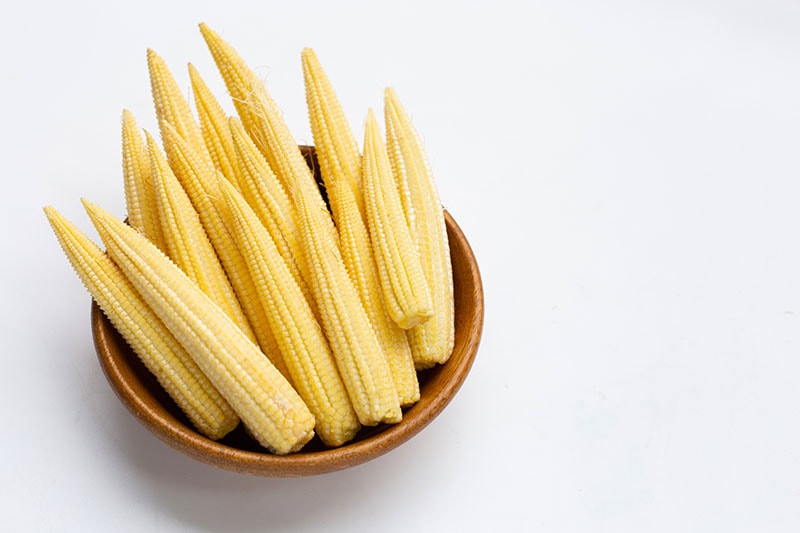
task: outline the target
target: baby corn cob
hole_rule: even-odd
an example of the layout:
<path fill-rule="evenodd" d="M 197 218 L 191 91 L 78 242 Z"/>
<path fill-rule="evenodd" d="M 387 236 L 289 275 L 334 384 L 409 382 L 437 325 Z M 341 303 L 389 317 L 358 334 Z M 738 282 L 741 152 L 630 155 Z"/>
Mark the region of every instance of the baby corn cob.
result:
<path fill-rule="evenodd" d="M 228 118 L 217 100 L 193 65 L 189 63 L 188 67 L 195 104 L 198 113 L 202 136 L 213 161 L 215 168 L 223 174 L 232 184 L 237 185 L 236 158 L 232 138 L 228 124 Z"/>
<path fill-rule="evenodd" d="M 337 179 L 345 179 L 349 184 L 351 189 L 357 193 L 356 198 L 359 211 L 363 215 L 365 207 L 360 193 L 362 189 L 361 178 L 361 160 L 358 144 L 346 119 L 331 82 L 322 67 L 313 49 L 306 48 L 301 51 L 307 107 L 318 160 L 323 175 L 333 176 L 335 171 Z"/>
<path fill-rule="evenodd" d="M 210 165 L 201 160 L 186 141 L 180 137 L 170 125 L 166 124 L 162 132 L 164 145 L 170 165 L 191 201 L 234 289 L 235 293 L 262 350 L 285 377 L 289 375 L 268 322 L 263 306 L 258 298 L 254 282 L 243 257 L 235 242 L 215 199 L 221 200 L 218 182 L 219 173 Z"/>
<path fill-rule="evenodd" d="M 162 386 L 200 432 L 212 439 L 220 439 L 238 425 L 239 418 L 185 350 L 144 301 L 135 288 L 118 267 L 100 248 L 52 207 L 48 206 L 44 211 L 64 251 L 73 267 L 87 289 L 113 325 Z"/>
<path fill-rule="evenodd" d="M 357 143 L 332 86 L 313 51 L 309 48 L 303 50 L 302 55 L 307 104 L 317 157 L 338 233 L 343 260 L 372 324 L 388 363 L 401 405 L 410 405 L 419 399 L 419 386 L 410 348 L 405 333 L 390 317 L 385 309 L 376 265 L 366 224 L 363 198 L 360 193 L 361 161 Z"/>
<path fill-rule="evenodd" d="M 391 88 L 385 91 L 385 118 L 388 149 L 393 170 L 399 189 L 406 192 L 404 208 L 416 249 L 419 253 L 426 280 L 431 291 L 434 314 L 424 323 L 408 331 L 408 335 L 417 368 L 423 368 L 447 361 L 452 351 L 454 342 L 454 301 L 451 259 L 443 210 L 427 157 L 419 137 L 397 95 Z"/>
<path fill-rule="evenodd" d="M 84 202 L 86 209 L 107 247 L 109 254 L 140 292 L 143 298 L 195 360 L 198 365 L 236 412 L 248 430 L 261 445 L 280 455 L 299 450 L 313 435 L 314 418 L 303 401 L 288 382 L 222 310 L 215 304 L 173 263 L 139 233 L 90 202 Z"/>
<path fill-rule="evenodd" d="M 228 208 L 237 244 L 247 259 L 251 272 L 256 273 L 257 287 L 261 299 L 267 307 L 267 315 L 296 389 L 316 418 L 316 431 L 326 445 L 338 446 L 352 439 L 360 426 L 358 419 L 349 400 L 323 332 L 315 318 L 308 302 L 268 233 L 246 201 L 228 181 L 220 179 L 220 186 Z"/>
<path fill-rule="evenodd" d="M 260 217 L 267 213 L 275 213 L 271 218 L 277 218 L 283 226 L 282 231 L 287 233 L 289 237 L 295 238 L 296 229 L 291 222 L 295 215 L 295 209 L 285 188 L 245 130 L 240 120 L 232 117 L 229 121 L 229 129 L 232 138 L 236 160 L 241 168 L 239 175 L 239 188 Z"/>
<path fill-rule="evenodd" d="M 279 109 L 256 74 L 250 69 L 236 51 L 216 33 L 202 23 L 200 29 L 220 73 L 231 96 L 243 125 L 246 130 L 264 156 L 273 171 L 292 197 L 293 193 L 293 183 L 298 179 L 314 185 L 314 178 L 287 126 L 282 117 Z M 321 195 L 317 193 L 314 202 L 320 208 L 326 208 Z M 331 224 L 332 234 L 336 235 Z"/>
<path fill-rule="evenodd" d="M 132 113 L 124 109 L 122 117 L 122 144 L 123 170 L 125 197 L 129 224 L 141 232 L 162 250 L 166 250 L 160 223 L 159 223 L 156 203 L 150 175 L 150 162 L 146 146 L 142 138 Z"/>
<path fill-rule="evenodd" d="M 310 285 L 324 329 L 352 404 L 362 425 L 374 425 L 380 422 L 398 422 L 402 415 L 390 372 L 368 318 L 344 265 L 338 247 L 336 230 L 310 171 L 278 109 L 259 80 L 232 48 L 207 26 L 201 24 L 200 29 L 237 108 L 243 124 L 264 155 L 273 170 L 290 193 L 297 209 L 297 219 L 310 276 Z"/>
<path fill-rule="evenodd" d="M 170 124 L 175 130 L 192 148 L 205 163 L 213 164 L 211 156 L 205 145 L 201 131 L 193 116 L 188 102 L 184 97 L 176 81 L 162 58 L 151 49 L 147 50 L 147 59 L 151 85 L 151 90 L 160 130 L 163 139 L 164 131 L 164 124 Z"/>
<path fill-rule="evenodd" d="M 411 239 L 408 226 L 402 210 L 400 197 L 393 179 L 385 146 L 372 110 L 370 110 L 366 122 L 362 175 L 368 224 L 371 241 L 379 273 L 384 296 L 384 302 L 391 317 L 401 328 L 408 329 L 422 323 L 433 313 L 430 293 L 418 254 Z"/>
<path fill-rule="evenodd" d="M 389 368 L 369 319 L 346 269 L 340 251 L 326 226 L 332 223 L 328 212 L 315 205 L 316 184 L 311 191 L 307 183 L 298 180 L 296 184 L 296 200 L 301 222 L 300 227 L 307 259 L 311 267 L 311 288 L 316 300 L 322 324 L 350 399 L 361 423 L 365 425 L 374 425 L 383 422 L 399 422 L 402 417 L 399 400 Z"/>
<path fill-rule="evenodd" d="M 152 176 L 158 210 L 158 217 L 161 223 L 168 256 L 235 322 L 252 341 L 256 343 L 256 338 L 240 305 L 215 251 L 189 198 L 172 171 L 155 140 L 147 133 L 148 150 L 150 154 Z"/>
<path fill-rule="evenodd" d="M 239 119 L 231 118 L 229 122 L 239 170 L 239 189 L 272 238 L 280 254 L 285 261 L 293 277 L 316 312 L 316 307 L 307 282 L 308 276 L 308 268 L 297 233 L 295 209 L 285 190 L 259 151 L 245 131 Z"/>
<path fill-rule="evenodd" d="M 231 46 L 221 38 L 218 34 L 205 24 L 201 22 L 199 29 L 209 49 L 231 97 L 238 114 L 249 132 L 258 128 L 258 119 L 254 116 L 255 111 L 249 101 L 254 94 L 262 91 L 261 82 Z"/>

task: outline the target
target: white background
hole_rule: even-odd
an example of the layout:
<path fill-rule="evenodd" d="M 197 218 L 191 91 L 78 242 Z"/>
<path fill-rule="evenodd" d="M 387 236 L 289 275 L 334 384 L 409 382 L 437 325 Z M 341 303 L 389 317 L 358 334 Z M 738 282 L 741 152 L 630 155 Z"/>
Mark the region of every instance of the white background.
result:
<path fill-rule="evenodd" d="M 800 281 L 800 2 L 787 1 L 731 1 L 379 2 L 94 2 L 5 2 L 0 19 L 0 151 L 2 263 L 2 337 L 0 531 L 576 531 L 787 532 L 800 530 Z M 426 141 L 444 202 L 470 239 L 482 270 L 486 294 L 485 332 L 477 360 L 459 395 L 434 423 L 409 443 L 378 460 L 346 471 L 312 478 L 272 479 L 235 475 L 190 460 L 149 435 L 116 400 L 96 362 L 89 327 L 89 298 L 64 259 L 40 209 L 50 203 L 94 237 L 78 198 L 86 197 L 123 217 L 119 122 L 122 108 L 131 108 L 141 126 L 156 132 L 145 59 L 148 46 L 162 55 L 189 94 L 185 63 L 192 61 L 222 99 L 224 91 L 196 26 L 202 20 L 221 33 L 265 79 L 299 142 L 309 142 L 299 55 L 303 46 L 314 46 L 360 138 L 367 107 L 380 109 L 383 86 L 394 85 Z"/>

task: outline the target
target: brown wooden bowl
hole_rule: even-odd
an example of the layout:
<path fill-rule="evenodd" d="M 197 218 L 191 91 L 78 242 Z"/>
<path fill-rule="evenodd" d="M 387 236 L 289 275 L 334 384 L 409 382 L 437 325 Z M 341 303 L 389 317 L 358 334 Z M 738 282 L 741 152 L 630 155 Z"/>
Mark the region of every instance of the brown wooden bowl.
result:
<path fill-rule="evenodd" d="M 149 372 L 113 327 L 93 301 L 91 311 L 91 322 L 95 346 L 101 366 L 114 392 L 133 416 L 157 437 L 179 451 L 193 458 L 226 470 L 269 477 L 292 477 L 326 473 L 358 465 L 391 451 L 418 433 L 443 411 L 462 385 L 474 361 L 482 334 L 484 310 L 482 284 L 478 266 L 468 241 L 450 214 L 445 212 L 452 261 L 455 298 L 455 341 L 452 355 L 446 363 L 419 373 L 421 399 L 404 412 L 403 420 L 397 424 L 362 428 L 352 442 L 337 448 L 328 448 L 316 436 L 298 453 L 282 456 L 273 455 L 248 436 L 241 426 L 219 441 L 210 440 L 196 431 L 186 417 Z"/>

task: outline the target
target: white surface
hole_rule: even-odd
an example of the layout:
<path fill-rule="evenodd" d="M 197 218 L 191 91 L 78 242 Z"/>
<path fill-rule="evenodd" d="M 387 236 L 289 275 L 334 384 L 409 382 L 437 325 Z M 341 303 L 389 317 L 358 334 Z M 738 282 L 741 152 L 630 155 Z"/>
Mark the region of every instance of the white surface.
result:
<path fill-rule="evenodd" d="M 3 413 L 0 529 L 7 531 L 401 531 L 800 531 L 800 392 L 800 282 L 800 5 L 795 1 L 432 2 L 419 2 L 180 2 L 12 2 L 3 9 L 0 147 L 2 241 Z M 185 63 L 192 60 L 221 96 L 221 84 L 195 25 L 203 20 L 223 34 L 265 78 L 299 141 L 309 141 L 298 52 L 305 46 L 315 47 L 360 137 L 367 105 L 380 108 L 383 85 L 395 86 L 427 143 L 444 201 L 471 241 L 482 268 L 486 293 L 485 334 L 472 374 L 445 413 L 413 441 L 384 457 L 355 469 L 314 478 L 282 480 L 239 476 L 193 462 L 153 438 L 117 403 L 96 362 L 89 329 L 89 300 L 52 237 L 40 208 L 49 203 L 90 232 L 79 203 L 82 195 L 123 215 L 118 122 L 123 106 L 132 110 L 142 126 L 155 131 L 144 51 L 150 46 L 163 56 L 189 93 Z"/>

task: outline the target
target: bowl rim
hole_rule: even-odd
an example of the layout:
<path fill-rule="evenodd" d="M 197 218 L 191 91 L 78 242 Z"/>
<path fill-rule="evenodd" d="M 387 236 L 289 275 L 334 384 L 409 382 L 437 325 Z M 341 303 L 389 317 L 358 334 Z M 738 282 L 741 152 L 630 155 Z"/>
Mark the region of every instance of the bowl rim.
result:
<path fill-rule="evenodd" d="M 443 209 L 451 248 L 455 242 L 463 254 L 463 266 L 473 289 L 463 304 L 471 308 L 472 321 L 466 326 L 466 349 L 455 358 L 455 352 L 444 365 L 455 365 L 448 370 L 452 378 L 445 381 L 437 394 L 422 398 L 405 412 L 403 421 L 397 424 L 389 425 L 363 440 L 357 440 L 339 447 L 280 456 L 268 453 L 243 450 L 210 439 L 198 433 L 194 428 L 171 416 L 166 416 L 151 406 L 147 399 L 139 395 L 126 377 L 131 374 L 114 355 L 118 341 L 113 328 L 94 300 L 91 306 L 91 324 L 96 353 L 104 374 L 112 389 L 129 412 L 156 437 L 180 452 L 199 461 L 230 471 L 269 477 L 292 477 L 321 474 L 340 470 L 361 464 L 383 455 L 396 448 L 420 432 L 444 410 L 464 383 L 476 356 L 483 330 L 484 308 L 482 280 L 474 254 L 463 232 L 448 211 Z"/>

